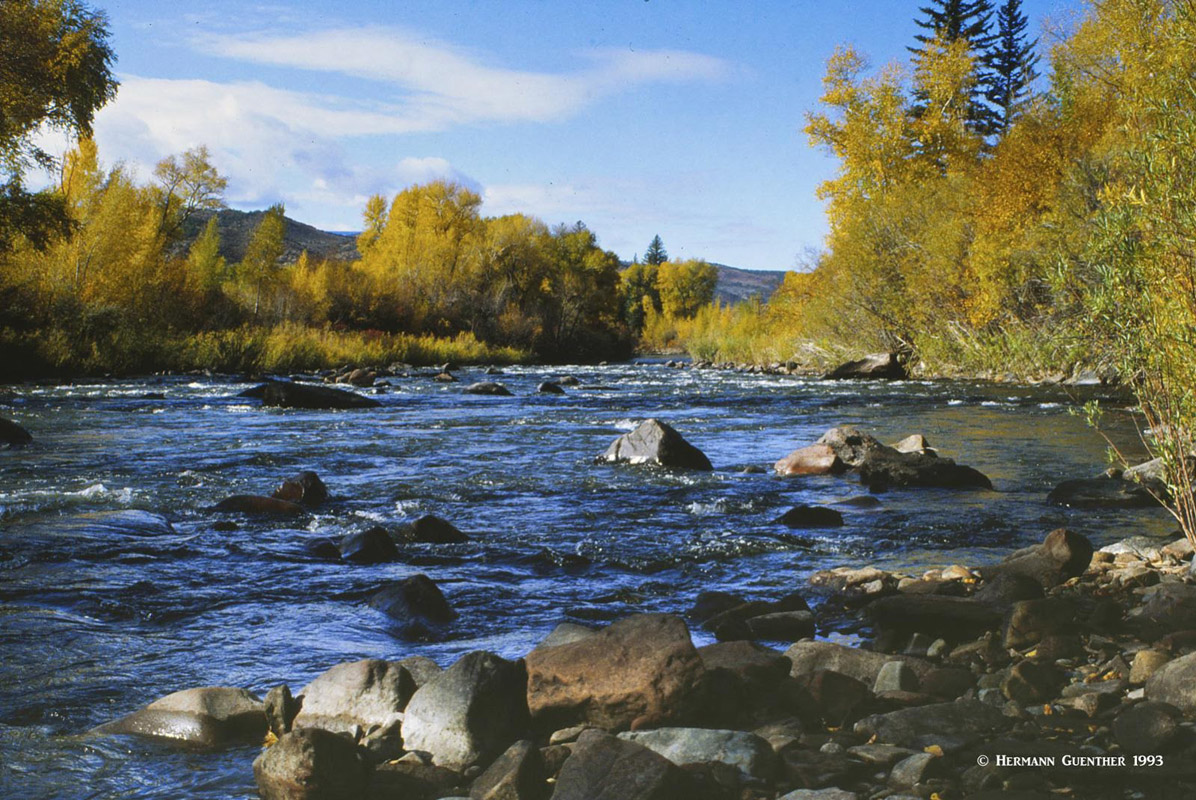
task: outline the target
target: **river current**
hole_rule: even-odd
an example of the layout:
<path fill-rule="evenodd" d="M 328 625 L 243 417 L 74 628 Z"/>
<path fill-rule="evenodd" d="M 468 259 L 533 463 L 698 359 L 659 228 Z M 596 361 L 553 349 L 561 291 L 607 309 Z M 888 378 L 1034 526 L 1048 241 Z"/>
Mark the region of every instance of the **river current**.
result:
<path fill-rule="evenodd" d="M 253 797 L 252 745 L 219 752 L 178 752 L 145 741 L 79 735 L 169 692 L 204 685 L 242 686 L 261 694 L 281 682 L 295 690 L 335 663 L 367 657 L 431 656 L 443 665 L 476 648 L 518 658 L 561 621 L 597 624 L 639 611 L 685 612 L 700 591 L 718 589 L 766 599 L 804 588 L 810 572 L 834 566 L 875 564 L 919 573 L 929 566 L 990 563 L 1066 524 L 1100 545 L 1134 534 L 1168 536 L 1176 527 L 1162 510 L 1075 511 L 1046 504 L 1046 493 L 1062 479 L 1095 475 L 1107 465 L 1108 439 L 1133 457 L 1142 453 L 1131 412 L 1109 413 L 1102 437 L 1072 412 L 1078 399 L 1063 389 L 963 382 L 860 383 L 670 368 L 656 362 L 562 369 L 512 368 L 496 378 L 462 369 L 459 384 L 436 384 L 428 373 L 393 379 L 378 408 L 354 411 L 271 410 L 236 395 L 253 384 L 229 378 L 188 376 L 16 386 L 0 391 L 0 414 L 31 430 L 32 446 L 0 452 L 0 796 L 18 798 Z M 888 442 L 921 432 L 944 455 L 985 472 L 995 491 L 890 490 L 874 509 L 843 506 L 844 528 L 794 533 L 772 521 L 795 504 L 828 504 L 867 493 L 849 477 L 785 478 L 743 470 L 771 463 L 838 424 L 855 424 Z M 468 544 L 404 546 L 398 562 L 367 566 L 316 560 L 305 543 L 425 515 L 440 515 L 470 535 Z M 379 586 L 421 572 L 435 580 L 460 616 L 439 642 L 405 642 L 366 600 Z M 715 473 L 690 473 L 593 463 L 614 438 L 651 416 L 667 421 L 710 457 Z M 307 468 L 321 475 L 333 498 L 305 519 L 280 521 L 216 514 L 210 507 L 231 494 L 270 494 L 281 480 Z M 515 397 L 464 395 L 462 386 L 483 378 L 502 381 Z M 582 382 L 562 397 L 536 393 L 537 382 L 569 373 Z M 132 526 L 111 525 L 110 511 L 158 514 Z M 239 523 L 231 532 L 213 528 L 223 518 Z"/>

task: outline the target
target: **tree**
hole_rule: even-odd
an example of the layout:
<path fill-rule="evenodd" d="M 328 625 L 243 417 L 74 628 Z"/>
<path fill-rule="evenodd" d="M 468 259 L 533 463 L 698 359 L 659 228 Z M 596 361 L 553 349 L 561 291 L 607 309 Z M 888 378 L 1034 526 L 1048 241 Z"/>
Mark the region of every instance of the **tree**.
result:
<path fill-rule="evenodd" d="M 710 304 L 713 299 L 718 277 L 717 268 L 703 260 L 691 260 L 683 262 L 667 262 L 660 266 L 657 280 L 662 310 L 667 316 L 677 319 L 693 318 L 700 309 Z"/>
<path fill-rule="evenodd" d="M 253 295 L 253 319 L 257 321 L 263 294 L 277 276 L 277 262 L 282 255 L 285 230 L 285 207 L 281 204 L 275 204 L 266 211 L 252 234 L 240 266 L 241 278 L 250 285 Z"/>
<path fill-rule="evenodd" d="M 1038 40 L 1028 41 L 1026 35 L 1028 20 L 1021 10 L 1021 0 L 1006 0 L 997 11 L 998 31 L 989 57 L 990 81 L 986 89 L 986 97 L 994 112 L 995 133 L 1003 137 L 1015 119 L 1019 116 L 1030 93 L 1034 81 L 1039 77 L 1036 68 L 1040 58 L 1035 51 Z"/>
<path fill-rule="evenodd" d="M 993 111 L 985 103 L 988 87 L 992 84 L 987 55 L 996 39 L 991 32 L 992 6 L 989 0 L 932 0 L 932 5 L 920 8 L 923 18 L 914 20 L 926 33 L 915 35 L 918 46 L 909 47 L 917 67 L 927 56 L 958 41 L 966 42 L 971 52 L 975 77 L 969 94 L 968 123 L 972 130 L 984 134 L 993 132 L 995 124 Z M 920 114 L 928 107 L 929 99 L 920 91 L 915 89 L 915 114 Z"/>
<path fill-rule="evenodd" d="M 171 155 L 157 164 L 154 174 L 158 182 L 160 217 L 159 227 L 164 240 L 168 240 L 178 233 L 188 218 L 199 209 L 215 210 L 223 207 L 223 193 L 228 183 L 210 162 L 210 153 L 205 145 L 186 151 L 181 158 Z"/>
<path fill-rule="evenodd" d="M 44 247 L 53 233 L 66 227 L 65 208 L 54 194 L 32 195 L 23 189 L 23 176 L 31 166 L 52 167 L 54 158 L 35 144 L 34 138 L 45 127 L 77 137 L 90 137 L 94 112 L 115 96 L 117 83 L 112 74 L 113 52 L 109 46 L 106 17 L 74 0 L 3 0 L 0 4 L 0 174 L 0 250 L 10 249 L 14 236 L 24 234 L 36 245 Z"/>
<path fill-rule="evenodd" d="M 660 236 L 655 235 L 649 245 L 644 257 L 644 263 L 650 266 L 657 267 L 667 261 L 668 256 Z"/>
<path fill-rule="evenodd" d="M 187 259 L 189 282 L 195 291 L 202 295 L 207 295 L 216 290 L 224 277 L 226 262 L 224 257 L 220 255 L 220 236 L 217 215 L 213 214 L 201 234 L 190 246 Z"/>

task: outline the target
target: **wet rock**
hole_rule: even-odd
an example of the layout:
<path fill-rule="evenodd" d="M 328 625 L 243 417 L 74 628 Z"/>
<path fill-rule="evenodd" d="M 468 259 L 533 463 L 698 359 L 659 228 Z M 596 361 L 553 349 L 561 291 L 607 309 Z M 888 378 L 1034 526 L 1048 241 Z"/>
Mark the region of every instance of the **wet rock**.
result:
<path fill-rule="evenodd" d="M 368 605 L 383 612 L 397 622 L 399 636 L 408 639 L 420 639 L 429 637 L 439 628 L 453 621 L 457 616 L 436 584 L 424 574 L 418 574 L 385 587 L 371 597 Z"/>
<path fill-rule="evenodd" d="M 380 403 L 374 399 L 348 391 L 319 386 L 281 381 L 271 381 L 264 384 L 256 390 L 264 406 L 319 410 L 355 409 L 379 407 Z M 255 396 L 242 393 L 242 396 Z"/>
<path fill-rule="evenodd" d="M 774 521 L 791 528 L 811 528 L 838 527 L 843 525 L 844 521 L 841 513 L 833 509 L 816 506 L 801 505 L 793 507 Z"/>
<path fill-rule="evenodd" d="M 506 387 L 499 383 L 491 381 L 483 381 L 468 385 L 463 391 L 469 394 L 491 396 L 511 396 L 512 394 Z"/>
<path fill-rule="evenodd" d="M 880 507 L 882 504 L 879 498 L 872 495 L 860 495 L 836 501 L 835 505 L 846 506 L 861 509 L 872 509 Z"/>
<path fill-rule="evenodd" d="M 825 378 L 834 380 L 847 379 L 886 380 L 904 380 L 909 376 L 896 353 L 880 353 L 868 355 L 860 359 L 844 363 L 826 374 Z"/>
<path fill-rule="evenodd" d="M 840 426 L 827 431 L 817 440 L 816 445 L 823 445 L 829 447 L 840 461 L 849 468 L 859 468 L 869 453 L 876 449 L 884 447 L 881 442 L 871 435 L 862 432 L 851 426 Z"/>
<path fill-rule="evenodd" d="M 1060 528 L 1050 532 L 1040 544 L 1016 552 L 999 564 L 981 569 L 981 573 L 987 582 L 1003 574 L 1019 574 L 1032 578 L 1045 588 L 1050 588 L 1069 579 L 1083 574 L 1091 562 L 1093 551 L 1092 545 L 1086 537 L 1067 529 Z"/>
<path fill-rule="evenodd" d="M 1144 641 L 1153 642 L 1167 635 L 1180 631 L 1196 629 L 1196 586 L 1185 583 L 1162 583 L 1148 590 L 1145 602 L 1128 613 L 1125 622 L 1126 628 Z"/>
<path fill-rule="evenodd" d="M 129 734 L 154 739 L 185 747 L 216 748 L 234 742 L 254 739 L 264 734 L 268 726 L 262 702 L 244 689 L 223 687 L 204 687 L 184 690 L 167 695 L 128 715 L 93 729 L 91 733 L 103 735 Z"/>
<path fill-rule="evenodd" d="M 530 740 L 521 740 L 512 745 L 475 780 L 470 791 L 470 800 L 546 800 L 550 794 L 544 760 L 539 749 Z"/>
<path fill-rule="evenodd" d="M 1159 504 L 1159 500 L 1155 498 L 1147 487 L 1134 481 L 1112 476 L 1105 475 L 1096 478 L 1074 479 L 1061 482 L 1047 495 L 1048 503 L 1076 508 L 1135 508 L 1155 506 Z"/>
<path fill-rule="evenodd" d="M 475 651 L 464 656 L 417 691 L 407 706 L 402 727 L 404 745 L 407 749 L 431 753 L 435 764 L 460 771 L 476 764 L 487 764 L 526 732 L 528 719 L 526 674 L 521 663 L 508 661 L 490 653 Z"/>
<path fill-rule="evenodd" d="M 702 623 L 722 613 L 744 604 L 743 598 L 736 594 L 719 591 L 706 591 L 699 594 L 694 604 L 687 613 L 686 616 L 698 623 Z"/>
<path fill-rule="evenodd" d="M 335 665 L 311 681 L 301 692 L 301 707 L 293 722 L 293 728 L 320 728 L 352 735 L 375 729 L 381 730 L 392 729 L 403 720 L 403 711 L 416 690 L 415 682 L 408 670 L 396 662 L 374 659 L 366 659 Z"/>
<path fill-rule="evenodd" d="M 545 394 L 564 395 L 565 391 L 560 383 L 547 381 L 539 383 L 536 390 L 540 393 Z"/>
<path fill-rule="evenodd" d="M 774 469 L 778 474 L 787 476 L 839 474 L 847 470 L 847 466 L 828 444 L 813 444 L 794 451 L 774 464 Z"/>
<path fill-rule="evenodd" d="M 755 734 L 738 731 L 697 728 L 661 728 L 656 730 L 620 733 L 618 738 L 641 745 L 663 756 L 678 766 L 715 762 L 730 765 L 748 777 L 763 780 L 771 779 L 774 768 L 774 753 L 768 742 Z"/>
<path fill-rule="evenodd" d="M 1145 695 L 1147 699 L 1171 704 L 1186 714 L 1196 714 L 1196 652 L 1178 658 L 1160 667 L 1145 684 Z"/>
<path fill-rule="evenodd" d="M 286 684 L 281 684 L 269 690 L 264 701 L 264 711 L 269 729 L 278 739 L 292 730 L 293 721 L 300 709 L 301 703 L 293 697 L 289 688 Z"/>
<path fill-rule="evenodd" d="M 373 564 L 389 562 L 397 559 L 399 554 L 394 542 L 386 530 L 380 526 L 374 526 L 366 530 L 346 535 L 342 540 L 339 549 L 341 557 L 347 561 L 360 564 Z"/>
<path fill-rule="evenodd" d="M 912 434 L 899 441 L 890 446 L 895 450 L 901 453 L 917 453 L 931 455 L 936 454 L 936 450 L 931 446 L 926 438 L 921 434 Z"/>
<path fill-rule="evenodd" d="M 589 638 L 597 633 L 595 629 L 575 623 L 565 622 L 559 624 L 537 645 L 537 649 L 567 644 Z"/>
<path fill-rule="evenodd" d="M 331 540 L 325 537 L 317 537 L 305 541 L 303 545 L 304 551 L 311 557 L 322 560 L 337 561 L 340 559 L 340 549 L 338 545 Z"/>
<path fill-rule="evenodd" d="M 1059 597 L 1047 597 L 1042 599 L 1021 601 L 1014 604 L 1006 616 L 1003 629 L 1003 640 L 1005 648 L 1022 649 L 1040 642 L 1046 636 L 1072 632 L 1076 627 L 1077 608 L 1075 604 L 1068 599 Z"/>
<path fill-rule="evenodd" d="M 1043 703 L 1056 697 L 1066 683 L 1066 676 L 1052 665 L 1029 660 L 1023 660 L 1013 666 L 1002 682 L 1001 689 L 1004 696 L 1022 706 Z"/>
<path fill-rule="evenodd" d="M 867 717 L 856 723 L 855 734 L 867 737 L 876 736 L 878 742 L 919 749 L 935 745 L 948 752 L 955 752 L 977 742 L 990 738 L 1007 730 L 1012 724 L 1000 711 L 984 703 L 972 700 L 920 706 Z"/>
<path fill-rule="evenodd" d="M 686 800 L 695 796 L 694 788 L 685 772 L 667 759 L 640 745 L 598 731 L 588 730 L 580 736 L 572 754 L 565 762 L 557 779 L 553 800 Z"/>
<path fill-rule="evenodd" d="M 930 663 L 917 658 L 880 653 L 848 647 L 826 641 L 803 641 L 794 644 L 784 653 L 793 665 L 791 674 L 796 677 L 819 670 L 831 670 L 852 677 L 868 686 L 874 685 L 881 669 L 890 661 L 898 660 L 910 666 L 920 679 L 934 667 Z"/>
<path fill-rule="evenodd" d="M 820 717 L 827 726 L 839 727 L 857 720 L 873 697 L 868 685 L 852 677 L 830 670 L 818 670 L 797 676 L 796 680 L 799 686 L 808 693 Z"/>
<path fill-rule="evenodd" d="M 963 489 L 992 489 L 991 480 L 974 468 L 958 464 L 952 459 L 939 457 L 920 452 L 903 453 L 891 448 L 882 446 L 869 452 L 860 466 L 860 481 L 871 489 L 908 487 Z"/>
<path fill-rule="evenodd" d="M 326 501 L 329 495 L 325 484 L 314 471 L 303 471 L 285 480 L 273 494 L 274 498 L 311 507 L 315 507 Z"/>
<path fill-rule="evenodd" d="M 353 741 L 343 736 L 320 729 L 306 729 L 286 734 L 274 745 L 265 750 L 253 763 L 253 771 L 259 794 L 263 800 L 354 800 L 363 796 L 369 781 L 369 767 L 361 758 Z"/>
<path fill-rule="evenodd" d="M 648 419 L 641 423 L 635 430 L 616 439 L 598 460 L 609 462 L 625 462 L 633 464 L 653 464 L 664 467 L 710 471 L 713 467 L 707 457 L 697 448 L 688 442 L 673 427 L 654 419 Z"/>
<path fill-rule="evenodd" d="M 892 691 L 914 692 L 919 690 L 920 682 L 917 675 L 909 665 L 899 661 L 889 661 L 883 665 L 872 688 L 873 693 L 877 694 Z"/>
<path fill-rule="evenodd" d="M 772 641 L 781 641 L 790 642 L 813 637 L 816 630 L 815 621 L 812 613 L 808 611 L 784 611 L 765 614 L 749 618 L 745 622 L 751 638 Z"/>
<path fill-rule="evenodd" d="M 363 368 L 357 368 L 343 376 L 343 382 L 359 387 L 369 387 L 373 386 L 377 376 L 375 371 Z M 342 381 L 338 377 L 338 383 Z"/>
<path fill-rule="evenodd" d="M 239 513 L 258 515 L 299 516 L 308 513 L 304 507 L 295 503 L 271 497 L 251 495 L 235 495 L 222 500 L 214 506 L 214 510 L 222 512 Z"/>
<path fill-rule="evenodd" d="M 562 386 L 569 387 L 577 387 L 581 385 L 581 381 L 577 377 L 570 375 L 562 376 L 557 382 Z"/>
<path fill-rule="evenodd" d="M 693 645 L 686 624 L 677 616 L 646 614 L 623 619 L 589 637 L 569 644 L 533 650 L 526 658 L 528 674 L 528 704 L 532 715 L 541 725 L 553 730 L 584 722 L 614 730 L 684 720 L 691 711 L 690 702 L 695 688 L 704 670 L 702 660 Z"/>
<path fill-rule="evenodd" d="M 1147 701 L 1135 705 L 1121 712 L 1114 721 L 1112 728 L 1115 739 L 1126 752 L 1133 754 L 1158 754 L 1167 750 L 1180 732 L 1180 723 L 1184 720 L 1180 710 L 1174 706 L 1164 702 Z"/>
<path fill-rule="evenodd" d="M 742 603 L 712 616 L 704 622 L 703 627 L 712 632 L 719 641 L 761 638 L 773 638 L 784 639 L 791 633 L 804 634 L 794 638 L 802 638 L 813 635 L 813 617 L 805 600 L 799 593 L 792 593 L 776 601 L 757 600 Z M 766 616 L 771 618 L 758 623 L 753 621 Z"/>
<path fill-rule="evenodd" d="M 458 379 L 448 371 L 442 371 L 433 376 L 433 380 L 440 383 L 449 383 L 458 382 Z"/>
<path fill-rule="evenodd" d="M 1000 628 L 1002 616 L 1000 612 L 987 605 L 965 598 L 936 595 L 916 595 L 902 594 L 877 599 L 865 606 L 865 612 L 877 627 L 878 637 L 891 644 L 908 639 L 912 634 L 921 633 L 955 642 L 974 639 L 986 632 Z"/>
<path fill-rule="evenodd" d="M 392 538 L 402 543 L 451 544 L 468 542 L 470 538 L 449 522 L 437 516 L 428 514 L 420 517 L 411 523 L 400 526 L 392 534 Z"/>
<path fill-rule="evenodd" d="M 0 417 L 0 442 L 11 448 L 17 448 L 26 446 L 32 442 L 32 436 L 27 430 L 15 422 Z"/>

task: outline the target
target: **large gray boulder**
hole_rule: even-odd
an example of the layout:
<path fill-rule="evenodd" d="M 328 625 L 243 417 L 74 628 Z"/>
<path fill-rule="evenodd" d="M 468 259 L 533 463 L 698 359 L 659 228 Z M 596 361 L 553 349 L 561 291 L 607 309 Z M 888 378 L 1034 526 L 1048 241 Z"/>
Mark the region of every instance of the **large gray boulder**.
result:
<path fill-rule="evenodd" d="M 430 639 L 444 626 L 456 619 L 457 615 L 435 583 L 425 575 L 417 574 L 382 588 L 372 596 L 369 602 L 370 606 L 384 613 L 396 622 L 398 636 L 410 640 Z"/>
<path fill-rule="evenodd" d="M 876 738 L 877 742 L 918 749 L 936 745 L 949 752 L 957 751 L 979 741 L 994 737 L 1008 730 L 1013 724 L 1000 710 L 980 701 L 970 700 L 920 706 L 866 717 L 855 724 L 856 735 Z"/>
<path fill-rule="evenodd" d="M 294 728 L 312 727 L 353 734 L 396 728 L 403 719 L 403 712 L 416 689 L 415 681 L 409 671 L 399 663 L 375 659 L 366 659 L 335 665 L 311 681 L 301 692 L 302 705 L 292 724 Z"/>
<path fill-rule="evenodd" d="M 295 383 L 287 381 L 270 381 L 259 386 L 241 393 L 239 397 L 260 398 L 264 406 L 320 410 L 355 409 L 378 407 L 380 403 L 373 399 L 353 392 L 321 386 Z"/>
<path fill-rule="evenodd" d="M 556 800 L 691 800 L 695 795 L 694 788 L 685 772 L 667 759 L 636 743 L 625 741 L 597 730 L 586 730 L 579 738 L 571 754 L 562 766 L 552 798 Z"/>
<path fill-rule="evenodd" d="M 737 769 L 747 777 L 764 780 L 772 778 L 775 766 L 772 746 L 761 737 L 748 732 L 699 728 L 661 728 L 656 730 L 619 733 L 619 738 L 639 744 L 663 756 L 678 766 L 715 762 L 729 765 Z"/>
<path fill-rule="evenodd" d="M 713 469 L 711 462 L 700 450 L 688 442 L 672 427 L 655 419 L 648 419 L 641 423 L 635 430 L 616 439 L 597 460 L 609 462 L 624 462 L 634 464 L 652 464 L 663 467 L 709 471 Z"/>
<path fill-rule="evenodd" d="M 369 767 L 350 738 L 321 729 L 303 729 L 284 734 L 277 743 L 263 751 L 253 763 L 255 780 L 261 800 L 356 800 L 364 796 L 369 782 Z"/>
<path fill-rule="evenodd" d="M 795 643 L 784 653 L 792 664 L 791 674 L 794 678 L 821 670 L 837 672 L 853 678 L 870 687 L 874 685 L 881 670 L 888 662 L 896 660 L 907 663 L 920 680 L 933 669 L 934 665 L 924 660 L 908 656 L 894 655 L 853 648 L 821 640 L 809 640 Z"/>
<path fill-rule="evenodd" d="M 186 747 L 215 748 L 239 741 L 251 740 L 262 736 L 268 728 L 263 703 L 245 689 L 224 687 L 203 687 L 184 690 L 167 695 L 126 716 L 93 729 L 91 733 L 103 735 L 126 734 L 140 736 Z"/>
<path fill-rule="evenodd" d="M 867 355 L 860 359 L 844 363 L 827 373 L 824 378 L 838 380 L 849 379 L 884 380 L 903 380 L 909 376 L 896 353 L 878 353 Z"/>
<path fill-rule="evenodd" d="M 1173 660 L 1161 666 L 1146 683 L 1145 691 L 1148 700 L 1171 704 L 1189 716 L 1196 713 L 1196 652 Z"/>
<path fill-rule="evenodd" d="M 402 727 L 404 745 L 407 749 L 431 753 L 435 764 L 459 771 L 478 764 L 488 764 L 526 732 L 528 721 L 526 672 L 522 663 L 508 661 L 485 651 L 476 651 L 466 655 L 420 688 L 408 703 Z"/>

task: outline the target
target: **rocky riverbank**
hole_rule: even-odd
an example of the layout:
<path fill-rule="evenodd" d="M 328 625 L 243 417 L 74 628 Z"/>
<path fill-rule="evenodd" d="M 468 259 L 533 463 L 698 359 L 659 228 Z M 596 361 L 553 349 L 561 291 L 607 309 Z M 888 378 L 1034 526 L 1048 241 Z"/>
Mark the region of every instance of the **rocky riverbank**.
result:
<path fill-rule="evenodd" d="M 474 651 L 444 669 L 425 658 L 337 664 L 296 693 L 281 685 L 261 700 L 237 688 L 198 688 L 170 695 L 96 732 L 144 735 L 188 745 L 219 747 L 248 737 L 265 741 L 252 769 L 264 798 L 622 798 L 686 798 L 782 800 L 872 798 L 1190 797 L 1196 795 L 1196 588 L 1190 575 L 1191 544 L 1132 538 L 1095 552 L 1084 537 L 1062 529 L 995 565 L 951 565 L 919 575 L 900 575 L 868 567 L 817 572 L 805 590 L 773 604 L 716 594 L 701 596 L 687 613 L 633 615 L 596 630 L 566 622 L 519 661 Z M 804 638 L 782 651 L 751 641 L 787 628 L 750 624 L 774 615 L 810 614 L 799 594 L 826 594 L 815 613 L 821 630 L 834 614 L 858 616 L 865 641 Z M 688 624 L 703 625 L 723 642 L 695 647 Z"/>

